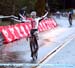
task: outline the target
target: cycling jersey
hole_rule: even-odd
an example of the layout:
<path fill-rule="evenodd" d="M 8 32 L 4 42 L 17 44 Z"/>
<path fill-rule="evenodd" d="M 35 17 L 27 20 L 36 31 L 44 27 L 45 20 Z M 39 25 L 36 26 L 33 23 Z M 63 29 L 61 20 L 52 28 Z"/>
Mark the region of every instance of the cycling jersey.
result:
<path fill-rule="evenodd" d="M 35 18 L 33 19 L 34 21 L 32 23 L 32 27 L 33 25 L 32 29 L 38 29 L 39 22 L 47 16 L 48 12 L 44 15 L 44 16 Z"/>

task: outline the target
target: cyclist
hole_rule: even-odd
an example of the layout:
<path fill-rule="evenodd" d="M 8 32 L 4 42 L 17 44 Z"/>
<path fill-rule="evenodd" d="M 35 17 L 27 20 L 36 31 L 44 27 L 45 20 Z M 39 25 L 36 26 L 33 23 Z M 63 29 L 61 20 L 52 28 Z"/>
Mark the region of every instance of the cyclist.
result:
<path fill-rule="evenodd" d="M 72 16 L 73 16 L 72 12 L 69 12 L 69 18 L 68 16 L 70 27 L 72 26 Z"/>
<path fill-rule="evenodd" d="M 31 14 L 30 14 L 33 19 L 33 22 L 31 23 L 32 27 L 30 34 L 31 32 L 31 38 L 33 36 L 37 36 L 38 30 L 38 26 L 40 21 L 45 18 L 48 14 L 48 11 L 44 16 L 40 17 L 36 17 L 36 11 L 32 11 Z M 33 39 L 35 40 L 35 44 L 37 45 L 30 45 L 31 52 L 31 56 L 33 60 L 36 60 L 37 59 L 37 55 L 38 49 L 39 48 L 38 45 L 37 38 Z"/>

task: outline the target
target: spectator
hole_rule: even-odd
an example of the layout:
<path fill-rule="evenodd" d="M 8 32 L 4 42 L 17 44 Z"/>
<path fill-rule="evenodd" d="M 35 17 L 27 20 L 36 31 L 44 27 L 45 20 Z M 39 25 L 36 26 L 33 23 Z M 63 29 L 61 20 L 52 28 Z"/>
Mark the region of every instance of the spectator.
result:
<path fill-rule="evenodd" d="M 30 22 L 30 20 L 25 19 L 27 18 L 26 13 L 26 11 L 27 7 L 22 8 L 19 12 L 19 18 L 18 19 L 22 22 Z"/>

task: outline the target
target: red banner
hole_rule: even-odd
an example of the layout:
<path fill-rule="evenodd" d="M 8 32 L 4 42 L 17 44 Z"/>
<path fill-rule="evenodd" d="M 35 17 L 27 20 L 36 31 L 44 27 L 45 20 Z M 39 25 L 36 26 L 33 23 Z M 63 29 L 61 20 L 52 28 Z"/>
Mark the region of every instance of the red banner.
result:
<path fill-rule="evenodd" d="M 30 23 L 21 23 L 19 24 L 6 26 L 0 26 L 0 30 L 2 33 L 5 39 L 4 43 L 5 41 L 7 43 L 21 38 L 26 37 L 30 34 L 30 29 L 32 28 Z M 39 29 L 38 27 L 39 31 L 40 32 L 44 31 L 50 29 L 51 29 L 57 26 L 56 22 L 52 19 L 45 19 L 47 20 L 42 20 L 39 24 Z"/>

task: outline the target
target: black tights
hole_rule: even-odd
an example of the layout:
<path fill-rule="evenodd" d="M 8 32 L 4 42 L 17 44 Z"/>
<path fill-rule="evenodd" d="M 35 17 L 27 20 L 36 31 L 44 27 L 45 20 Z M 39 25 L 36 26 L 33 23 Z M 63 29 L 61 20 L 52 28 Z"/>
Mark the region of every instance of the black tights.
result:
<path fill-rule="evenodd" d="M 30 44 L 31 53 L 31 57 L 35 56 L 35 54 L 37 58 L 38 47 L 38 43 L 36 37 L 34 36 L 35 37 L 31 39 Z M 34 39 L 34 40 L 33 41 L 33 39 Z"/>

